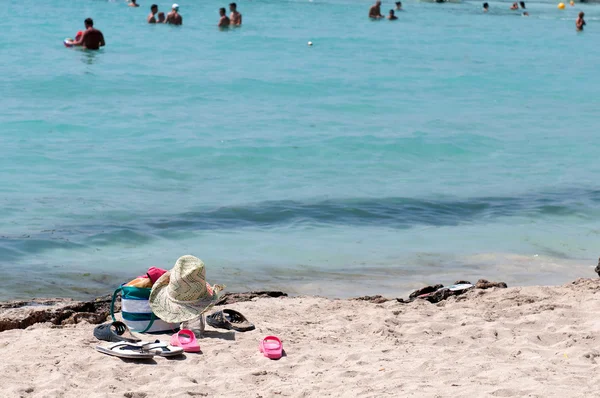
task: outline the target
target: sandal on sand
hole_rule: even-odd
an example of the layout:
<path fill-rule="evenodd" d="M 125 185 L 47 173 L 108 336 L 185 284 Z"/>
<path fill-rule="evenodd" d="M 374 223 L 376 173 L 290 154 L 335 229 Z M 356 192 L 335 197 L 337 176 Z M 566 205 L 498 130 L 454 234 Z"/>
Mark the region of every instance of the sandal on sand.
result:
<path fill-rule="evenodd" d="M 184 352 L 183 348 L 170 345 L 163 343 L 158 340 L 154 342 L 145 342 L 137 343 L 136 345 L 141 348 L 142 352 L 149 352 L 155 355 L 166 357 L 170 357 L 180 355 Z"/>
<path fill-rule="evenodd" d="M 178 332 L 172 335 L 170 342 L 172 346 L 180 347 L 186 352 L 200 352 L 200 347 L 194 334 L 191 330 L 183 329 Z"/>
<path fill-rule="evenodd" d="M 280 359 L 283 354 L 283 348 L 280 339 L 274 336 L 266 336 L 261 342 L 259 348 L 265 357 L 272 359 Z"/>
<path fill-rule="evenodd" d="M 131 333 L 129 329 L 124 323 L 119 321 L 115 321 L 115 322 L 103 324 L 96 327 L 93 333 L 97 339 L 106 341 L 111 342 L 121 342 L 119 341 L 133 342 L 133 343 L 141 341 L 141 339 L 137 338 Z"/>
<path fill-rule="evenodd" d="M 100 352 L 105 354 L 122 358 L 133 359 L 151 359 L 154 357 L 154 353 L 147 351 L 143 351 L 141 347 L 138 344 L 125 342 L 117 342 L 106 346 L 96 346 L 96 350 Z"/>
<path fill-rule="evenodd" d="M 240 332 L 250 331 L 255 329 L 255 326 L 251 323 L 240 313 L 236 311 L 229 309 L 224 309 L 224 310 L 216 312 L 206 317 L 206 322 L 211 326 L 215 328 L 219 328 L 231 330 L 231 329 Z"/>
<path fill-rule="evenodd" d="M 448 289 L 451 291 L 465 291 L 470 289 L 474 287 L 474 285 L 466 283 L 461 283 L 463 284 L 457 284 L 449 286 Z"/>

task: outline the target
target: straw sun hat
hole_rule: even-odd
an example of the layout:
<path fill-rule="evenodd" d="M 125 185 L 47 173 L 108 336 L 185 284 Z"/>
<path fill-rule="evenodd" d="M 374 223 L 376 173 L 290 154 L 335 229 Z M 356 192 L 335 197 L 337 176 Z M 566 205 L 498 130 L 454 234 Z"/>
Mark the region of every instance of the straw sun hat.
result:
<path fill-rule="evenodd" d="M 219 285 L 210 286 L 205 280 L 205 264 L 199 259 L 190 255 L 186 255 L 179 258 L 173 268 L 160 277 L 152 287 L 149 302 L 153 312 L 164 321 L 171 323 L 178 323 L 190 320 L 195 318 L 212 308 L 219 297 L 219 292 L 223 290 L 225 286 Z"/>

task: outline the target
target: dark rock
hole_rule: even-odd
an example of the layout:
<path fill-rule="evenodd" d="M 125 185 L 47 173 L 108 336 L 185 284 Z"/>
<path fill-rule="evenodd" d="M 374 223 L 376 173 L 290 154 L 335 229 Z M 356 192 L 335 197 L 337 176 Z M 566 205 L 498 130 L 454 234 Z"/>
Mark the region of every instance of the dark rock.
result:
<path fill-rule="evenodd" d="M 471 282 L 462 280 L 457 280 L 459 281 L 454 282 L 455 285 L 464 284 L 471 284 Z"/>
<path fill-rule="evenodd" d="M 491 282 L 487 280 L 483 279 L 481 279 L 475 284 L 475 288 L 480 289 L 487 289 L 495 287 L 502 288 L 507 288 L 507 284 L 503 282 Z"/>
<path fill-rule="evenodd" d="M 250 301 L 256 298 L 272 298 L 287 297 L 287 294 L 279 291 L 254 291 L 256 292 L 238 293 L 227 293 L 222 296 L 216 304 L 217 305 L 225 305 L 232 304 L 238 302 L 245 302 Z"/>
<path fill-rule="evenodd" d="M 0 331 L 15 329 L 24 329 L 34 324 L 47 322 L 57 325 L 75 324 L 84 320 L 94 324 L 98 324 L 106 321 L 110 314 L 110 310 L 111 296 L 104 296 L 94 300 L 82 302 L 69 299 L 35 299 L 28 301 L 13 301 L 4 303 L 0 303 Z M 120 311 L 120 304 L 115 302 L 115 312 Z"/>
<path fill-rule="evenodd" d="M 432 293 L 444 287 L 440 284 L 436 284 L 438 285 L 429 286 L 419 289 L 415 291 L 409 295 L 409 299 L 414 299 L 421 295 L 425 294 Z"/>
<path fill-rule="evenodd" d="M 600 277 L 600 260 L 599 258 L 597 266 L 595 267 L 595 271 Z"/>
<path fill-rule="evenodd" d="M 442 288 L 444 289 L 440 289 L 433 293 L 423 298 L 424 299 L 432 303 L 437 303 L 446 299 L 451 296 L 455 295 L 455 292 L 451 291 L 446 288 Z"/>
<path fill-rule="evenodd" d="M 110 307 L 112 296 L 108 295 L 89 301 L 76 301 L 67 298 L 45 299 L 35 299 L 27 301 L 13 301 L 0 303 L 0 332 L 13 329 L 24 329 L 34 324 L 48 322 L 54 325 L 61 325 L 76 324 L 84 321 L 94 324 L 99 324 L 107 321 L 110 315 Z M 223 305 L 252 300 L 259 297 L 287 297 L 286 293 L 275 291 L 260 291 L 245 293 L 228 293 L 222 296 L 216 305 Z M 121 309 L 119 299 L 115 303 L 114 311 L 118 313 Z"/>
<path fill-rule="evenodd" d="M 375 295 L 377 296 L 364 296 L 351 299 L 354 300 L 361 301 L 365 301 L 376 304 L 381 304 L 391 300 L 379 295 Z"/>

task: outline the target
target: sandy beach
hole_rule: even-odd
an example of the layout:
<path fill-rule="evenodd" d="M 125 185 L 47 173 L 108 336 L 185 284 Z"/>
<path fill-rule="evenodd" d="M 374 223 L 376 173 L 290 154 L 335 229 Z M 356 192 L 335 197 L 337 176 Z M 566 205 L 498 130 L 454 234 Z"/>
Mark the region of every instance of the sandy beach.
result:
<path fill-rule="evenodd" d="M 145 362 L 132 362 L 104 355 L 93 350 L 98 341 L 92 335 L 94 325 L 84 323 L 57 327 L 47 323 L 37 324 L 23 330 L 9 330 L 0 333 L 2 388 L 4 397 L 282 397 L 332 396 L 337 397 L 445 397 L 466 395 L 480 397 L 582 397 L 600 395 L 599 357 L 600 301 L 600 279 L 581 279 L 563 286 L 473 290 L 435 305 L 421 300 L 406 304 L 393 300 L 381 304 L 352 300 L 334 300 L 316 297 L 268 298 L 226 306 L 242 312 L 257 326 L 256 330 L 245 333 L 218 331 L 207 326 L 206 337 L 200 341 L 202 352 L 173 359 L 158 358 Z M 286 356 L 277 361 L 266 359 L 257 351 L 260 338 L 271 333 L 282 338 Z"/>

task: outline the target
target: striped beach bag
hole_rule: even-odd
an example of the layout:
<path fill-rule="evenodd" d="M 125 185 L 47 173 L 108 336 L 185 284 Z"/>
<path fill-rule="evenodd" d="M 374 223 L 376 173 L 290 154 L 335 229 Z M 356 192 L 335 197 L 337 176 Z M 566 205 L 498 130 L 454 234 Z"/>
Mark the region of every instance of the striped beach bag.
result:
<path fill-rule="evenodd" d="M 152 311 L 149 304 L 150 288 L 143 288 L 121 285 L 113 294 L 111 305 L 111 316 L 114 322 L 116 319 L 114 313 L 114 305 L 118 295 L 121 294 L 121 309 L 123 321 L 132 331 L 143 333 L 149 333 L 171 331 L 179 329 L 179 323 L 167 323 L 156 316 Z"/>

